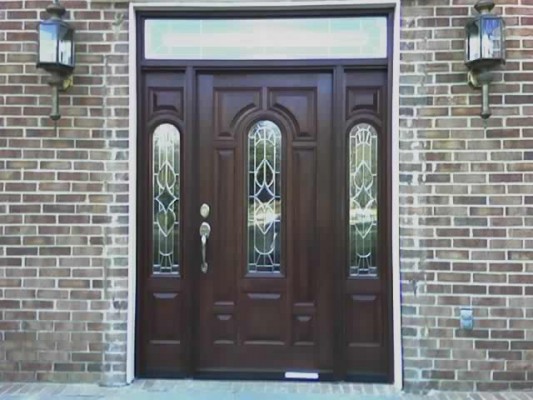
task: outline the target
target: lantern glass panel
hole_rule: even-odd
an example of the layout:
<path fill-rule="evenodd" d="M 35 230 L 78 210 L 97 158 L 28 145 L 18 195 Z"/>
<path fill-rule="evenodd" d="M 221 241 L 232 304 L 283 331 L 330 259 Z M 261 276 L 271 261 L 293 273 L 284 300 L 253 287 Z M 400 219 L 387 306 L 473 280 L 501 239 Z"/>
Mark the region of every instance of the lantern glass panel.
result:
<path fill-rule="evenodd" d="M 39 26 L 39 63 L 57 63 L 57 49 L 58 43 L 57 39 L 58 35 L 58 25 L 43 22 Z"/>
<path fill-rule="evenodd" d="M 486 59 L 499 59 L 503 58 L 502 49 L 502 24 L 500 19 L 496 18 L 483 18 L 482 21 L 482 57 Z"/>
<path fill-rule="evenodd" d="M 73 45 L 73 33 L 71 29 L 67 26 L 62 25 L 60 31 L 59 43 L 58 56 L 58 62 L 64 66 L 73 67 L 73 53 L 72 49 Z"/>
<path fill-rule="evenodd" d="M 480 35 L 479 28 L 479 21 L 475 20 L 469 25 L 468 30 L 468 35 L 467 39 L 468 41 L 468 45 L 467 62 L 471 62 L 480 59 L 481 57 Z"/>

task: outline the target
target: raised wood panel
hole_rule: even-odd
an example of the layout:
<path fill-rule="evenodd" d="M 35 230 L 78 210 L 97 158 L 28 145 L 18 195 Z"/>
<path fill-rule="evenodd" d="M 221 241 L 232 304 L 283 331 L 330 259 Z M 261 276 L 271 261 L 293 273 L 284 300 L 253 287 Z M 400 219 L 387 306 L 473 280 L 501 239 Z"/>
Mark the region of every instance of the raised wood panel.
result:
<path fill-rule="evenodd" d="M 379 346 L 383 344 L 382 306 L 381 297 L 376 295 L 353 295 L 349 297 L 347 309 L 348 314 L 347 319 L 349 323 L 347 331 L 347 340 L 349 346 Z"/>
<path fill-rule="evenodd" d="M 286 320 L 286 309 L 284 296 L 280 293 L 244 293 L 241 299 L 241 308 L 242 312 L 241 320 L 243 324 L 242 331 L 243 342 L 246 344 L 279 345 L 285 343 L 284 328 L 285 324 L 279 322 Z"/>
<path fill-rule="evenodd" d="M 212 333 L 213 343 L 219 345 L 232 345 L 236 343 L 236 325 L 235 318 L 233 314 L 215 314 L 214 312 L 213 316 L 212 327 L 211 325 Z"/>
<path fill-rule="evenodd" d="M 150 108 L 150 113 L 152 114 L 158 112 L 165 111 L 174 113 L 179 119 L 183 119 L 184 108 L 183 101 L 183 89 L 156 87 L 149 88 Z"/>
<path fill-rule="evenodd" d="M 179 341 L 182 331 L 181 317 L 182 315 L 182 302 L 178 294 L 179 293 L 153 293 L 152 303 L 151 306 L 153 310 L 148 319 L 148 324 L 151 329 L 150 341 Z"/>
<path fill-rule="evenodd" d="M 232 345 L 236 344 L 237 338 L 237 323 L 235 318 L 236 312 L 236 305 L 234 301 L 216 301 L 213 306 L 211 313 L 212 317 L 211 324 L 208 329 L 212 339 L 212 343 L 218 345 Z"/>
<path fill-rule="evenodd" d="M 236 195 L 236 183 L 237 175 L 242 172 L 236 170 L 235 149 L 217 149 L 215 155 L 215 160 L 213 173 L 215 178 L 213 182 L 215 189 L 214 208 L 212 216 L 212 231 L 208 243 L 208 262 L 210 266 L 210 274 L 214 284 L 212 288 L 213 292 L 213 301 L 217 302 L 224 301 L 234 301 L 235 295 L 235 277 L 232 273 L 237 263 L 237 253 L 238 245 L 236 228 L 237 224 L 235 208 L 239 206 L 244 200 L 239 199 L 239 204 Z"/>
<path fill-rule="evenodd" d="M 234 127 L 235 123 L 243 118 L 246 114 L 254 111 L 261 107 L 261 88 L 242 89 L 220 88 L 215 90 L 214 94 L 215 136 L 216 139 L 234 139 Z"/>
<path fill-rule="evenodd" d="M 347 88 L 346 103 L 346 113 L 349 119 L 354 114 L 360 112 L 369 112 L 379 114 L 381 109 L 381 87 L 351 87 Z"/>
<path fill-rule="evenodd" d="M 280 110 L 286 115 L 290 116 L 297 127 L 294 132 L 296 140 L 315 140 L 317 132 L 317 94 L 315 88 L 294 88 L 292 89 L 272 89 L 269 93 L 269 107 Z"/>
<path fill-rule="evenodd" d="M 314 302 L 316 289 L 315 285 L 317 273 L 316 213 L 317 190 L 316 183 L 316 148 L 295 148 L 292 152 L 293 165 L 290 180 L 290 192 L 291 203 L 290 214 L 291 218 L 290 229 L 291 239 L 287 242 L 291 248 L 289 261 L 291 270 L 293 285 L 293 302 Z"/>
<path fill-rule="evenodd" d="M 293 317 L 292 336 L 292 343 L 297 346 L 311 346 L 315 344 L 315 319 L 314 315 L 294 315 Z"/>
<path fill-rule="evenodd" d="M 146 354 L 145 358 L 147 366 L 151 367 L 144 373 L 148 376 L 155 377 L 164 376 L 172 376 L 176 374 L 177 367 L 176 369 L 177 360 L 183 359 L 183 346 L 181 346 L 172 341 L 156 341 L 154 342 L 149 342 L 146 347 Z"/>

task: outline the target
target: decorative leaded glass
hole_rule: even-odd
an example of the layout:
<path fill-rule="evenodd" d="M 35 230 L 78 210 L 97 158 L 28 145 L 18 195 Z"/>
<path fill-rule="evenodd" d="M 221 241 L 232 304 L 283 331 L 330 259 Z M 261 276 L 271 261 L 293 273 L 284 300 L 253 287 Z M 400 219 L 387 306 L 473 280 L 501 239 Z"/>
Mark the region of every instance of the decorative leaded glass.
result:
<path fill-rule="evenodd" d="M 153 136 L 153 274 L 170 273 L 179 275 L 180 271 L 179 267 L 180 197 L 180 134 L 177 128 L 173 125 L 166 123 L 158 126 L 155 130 Z"/>
<path fill-rule="evenodd" d="M 248 193 L 248 272 L 253 273 L 265 272 L 270 273 L 279 273 L 281 256 L 281 209 L 282 205 L 281 192 L 281 159 L 282 137 L 281 132 L 277 125 L 270 121 L 258 121 L 251 129 L 248 135 L 249 166 L 248 171 L 249 180 Z"/>
<path fill-rule="evenodd" d="M 350 243 L 349 250 L 350 257 L 349 276 L 377 276 L 376 248 L 377 242 L 377 194 L 378 136 L 374 127 L 365 123 L 359 123 L 350 131 L 349 140 L 349 236 Z"/>

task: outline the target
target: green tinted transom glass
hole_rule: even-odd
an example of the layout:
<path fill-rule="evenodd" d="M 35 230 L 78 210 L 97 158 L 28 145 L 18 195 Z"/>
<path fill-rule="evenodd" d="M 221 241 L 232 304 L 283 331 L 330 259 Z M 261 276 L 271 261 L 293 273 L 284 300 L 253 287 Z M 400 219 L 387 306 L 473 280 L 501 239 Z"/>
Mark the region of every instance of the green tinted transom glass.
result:
<path fill-rule="evenodd" d="M 145 59 L 304 59 L 381 58 L 387 57 L 387 18 L 382 17 L 290 18 L 244 19 L 149 19 L 145 21 Z"/>
<path fill-rule="evenodd" d="M 350 258 L 349 273 L 350 277 L 365 276 L 378 276 L 376 255 L 378 214 L 377 210 L 378 202 L 378 137 L 377 132 L 373 126 L 362 122 L 353 127 L 349 135 L 349 238 L 350 242 L 349 251 Z"/>
<path fill-rule="evenodd" d="M 180 135 L 178 129 L 173 125 L 166 123 L 158 126 L 155 130 L 153 136 L 153 274 L 165 273 L 179 274 L 179 249 L 180 215 Z"/>
<path fill-rule="evenodd" d="M 256 123 L 251 129 L 248 135 L 248 219 L 247 229 L 248 237 L 248 273 L 255 273 L 263 272 L 270 273 L 279 273 L 281 261 L 281 209 L 282 205 L 281 190 L 281 165 L 282 137 L 281 132 L 277 125 L 270 121 L 264 120 Z"/>

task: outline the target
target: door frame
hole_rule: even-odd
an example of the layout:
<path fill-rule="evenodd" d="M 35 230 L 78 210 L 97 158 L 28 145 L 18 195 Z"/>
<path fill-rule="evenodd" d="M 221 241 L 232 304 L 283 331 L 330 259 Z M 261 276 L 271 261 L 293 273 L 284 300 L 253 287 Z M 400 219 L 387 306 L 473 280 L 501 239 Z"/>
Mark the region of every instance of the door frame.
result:
<path fill-rule="evenodd" d="M 244 10 L 255 12 L 262 11 L 290 11 L 297 15 L 298 12 L 343 10 L 349 9 L 355 12 L 366 9 L 391 11 L 394 19 L 391 45 L 392 57 L 388 59 L 388 70 L 390 93 L 389 103 L 390 107 L 389 127 L 391 136 L 390 172 L 392 176 L 390 200 L 391 206 L 391 264 L 392 288 L 391 299 L 393 331 L 392 345 L 393 385 L 400 390 L 403 385 L 403 376 L 401 334 L 401 310 L 399 250 L 399 151 L 398 145 L 399 121 L 399 62 L 400 0 L 364 0 L 364 4 L 359 0 L 337 0 L 325 2 L 310 1 L 292 2 L 281 1 L 277 2 L 250 2 L 246 1 L 227 3 L 205 0 L 194 2 L 168 3 L 143 3 L 132 0 L 129 7 L 129 145 L 130 152 L 129 163 L 129 230 L 128 257 L 130 268 L 128 276 L 128 308 L 127 331 L 126 382 L 131 383 L 135 377 L 135 341 L 137 298 L 137 168 L 137 132 L 138 124 L 137 103 L 137 86 L 139 69 L 138 60 L 138 38 L 137 13 L 147 11 L 163 11 L 207 13 L 211 10 L 224 11 L 231 13 Z"/>

